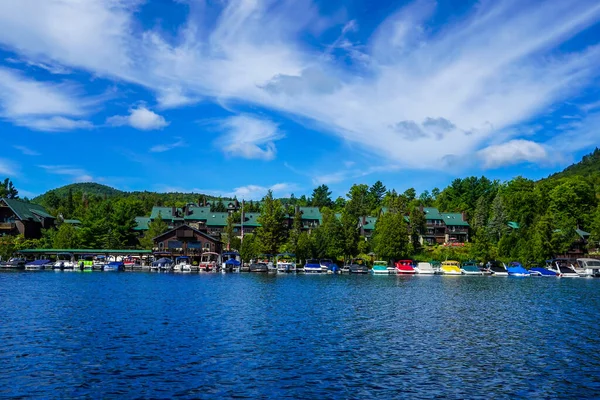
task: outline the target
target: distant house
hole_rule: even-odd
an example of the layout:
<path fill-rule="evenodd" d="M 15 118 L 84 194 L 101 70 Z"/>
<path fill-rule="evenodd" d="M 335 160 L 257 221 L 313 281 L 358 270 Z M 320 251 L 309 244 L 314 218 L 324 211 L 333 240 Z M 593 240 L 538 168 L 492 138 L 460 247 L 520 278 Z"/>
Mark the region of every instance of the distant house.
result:
<path fill-rule="evenodd" d="M 215 252 L 220 253 L 222 250 L 222 243 L 216 238 L 202 231 L 195 229 L 188 225 L 184 224 L 168 231 L 154 238 L 154 249 L 161 253 L 167 253 L 173 256 L 198 256 L 205 252 Z"/>
<path fill-rule="evenodd" d="M 445 239 L 445 243 L 465 243 L 469 241 L 469 225 L 465 217 L 465 213 L 440 213 L 446 226 Z"/>
<path fill-rule="evenodd" d="M 21 234 L 28 239 L 36 239 L 41 237 L 41 230 L 54 227 L 56 218 L 48 213 L 42 206 L 15 199 L 0 198 L 0 235 L 16 235 Z"/>

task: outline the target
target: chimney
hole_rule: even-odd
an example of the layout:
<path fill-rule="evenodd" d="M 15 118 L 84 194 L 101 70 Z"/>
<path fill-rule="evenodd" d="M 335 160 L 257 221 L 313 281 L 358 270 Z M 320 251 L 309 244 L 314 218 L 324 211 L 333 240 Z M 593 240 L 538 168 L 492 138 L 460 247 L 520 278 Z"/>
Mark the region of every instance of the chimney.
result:
<path fill-rule="evenodd" d="M 176 208 L 177 207 L 173 206 L 171 212 L 172 210 L 172 218 L 174 218 L 178 215 L 175 214 L 177 213 Z"/>
<path fill-rule="evenodd" d="M 462 215 L 462 220 L 465 221 L 466 221 L 466 214 L 464 211 L 460 214 Z"/>

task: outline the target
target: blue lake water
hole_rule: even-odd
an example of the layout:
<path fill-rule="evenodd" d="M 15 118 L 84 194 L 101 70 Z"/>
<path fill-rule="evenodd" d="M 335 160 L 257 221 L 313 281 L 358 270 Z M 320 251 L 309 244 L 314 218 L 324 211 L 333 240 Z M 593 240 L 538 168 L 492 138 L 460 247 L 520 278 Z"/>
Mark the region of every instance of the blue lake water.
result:
<path fill-rule="evenodd" d="M 244 274 L 169 274 L 137 273 L 20 272 L 0 274 L 0 397 L 73 398 L 215 398 L 234 397 L 257 398 L 482 398 L 591 398 L 600 396 L 600 279 L 581 279 L 424 276 L 406 277 L 370 276 L 275 276 Z"/>

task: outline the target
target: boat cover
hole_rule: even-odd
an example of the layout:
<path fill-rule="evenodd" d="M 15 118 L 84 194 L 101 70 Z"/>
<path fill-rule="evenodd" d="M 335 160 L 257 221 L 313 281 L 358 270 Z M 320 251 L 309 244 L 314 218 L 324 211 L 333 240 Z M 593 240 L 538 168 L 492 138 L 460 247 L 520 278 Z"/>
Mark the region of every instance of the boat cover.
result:
<path fill-rule="evenodd" d="M 530 269 L 530 272 L 534 272 L 540 275 L 545 276 L 556 276 L 557 274 L 556 272 L 548 270 L 548 269 L 541 267 L 534 267 Z"/>
<path fill-rule="evenodd" d="M 51 261 L 49 260 L 35 260 L 25 264 L 31 266 L 43 265 L 51 263 Z"/>
<path fill-rule="evenodd" d="M 507 270 L 510 276 L 511 275 L 520 274 L 529 275 L 529 271 L 520 265 L 516 265 L 512 266 L 508 266 Z"/>
<path fill-rule="evenodd" d="M 235 259 L 229 259 L 225 261 L 225 264 L 228 265 L 237 266 L 241 265 L 240 261 L 239 261 Z"/>
<path fill-rule="evenodd" d="M 161 258 L 153 262 L 153 264 L 170 264 L 174 261 L 168 258 Z"/>
<path fill-rule="evenodd" d="M 114 262 L 110 262 L 105 266 L 111 267 L 115 267 L 117 268 L 124 265 L 123 262 L 112 261 Z"/>

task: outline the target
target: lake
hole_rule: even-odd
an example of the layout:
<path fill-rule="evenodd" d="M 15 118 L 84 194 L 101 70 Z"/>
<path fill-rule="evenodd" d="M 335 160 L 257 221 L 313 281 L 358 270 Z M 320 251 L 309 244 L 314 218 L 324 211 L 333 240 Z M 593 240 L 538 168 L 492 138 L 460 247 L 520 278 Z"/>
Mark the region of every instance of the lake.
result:
<path fill-rule="evenodd" d="M 245 274 L 164 274 L 158 273 L 0 272 L 0 397 L 73 398 L 225 398 L 433 398 L 591 398 L 600 396 L 600 279 L 515 278 L 451 276 L 276 276 Z"/>

